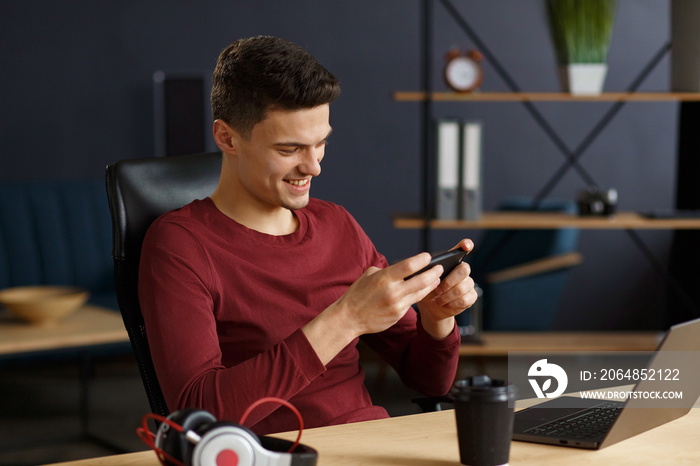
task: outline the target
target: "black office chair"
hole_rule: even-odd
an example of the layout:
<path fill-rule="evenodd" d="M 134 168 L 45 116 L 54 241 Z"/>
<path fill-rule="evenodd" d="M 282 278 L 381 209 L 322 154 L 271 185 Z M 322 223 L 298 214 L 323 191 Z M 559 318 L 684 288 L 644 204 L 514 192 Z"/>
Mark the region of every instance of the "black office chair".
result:
<path fill-rule="evenodd" d="M 138 297 L 138 271 L 142 242 L 147 229 L 156 218 L 166 212 L 183 206 L 196 199 L 202 199 L 212 194 L 218 184 L 221 168 L 221 152 L 204 154 L 158 158 L 124 160 L 108 165 L 106 169 L 106 187 L 112 220 L 114 272 L 118 304 L 128 333 L 151 408 L 154 413 L 166 416 L 169 412 L 154 369 Z"/>

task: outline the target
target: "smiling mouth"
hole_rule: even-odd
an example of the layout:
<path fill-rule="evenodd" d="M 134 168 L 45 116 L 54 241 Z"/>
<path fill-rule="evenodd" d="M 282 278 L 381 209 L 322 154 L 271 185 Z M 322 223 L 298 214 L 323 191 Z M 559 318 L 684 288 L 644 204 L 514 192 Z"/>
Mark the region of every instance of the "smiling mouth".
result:
<path fill-rule="evenodd" d="M 307 185 L 309 181 L 309 179 L 303 179 L 301 180 L 284 180 L 288 183 L 294 186 L 302 187 L 303 186 Z"/>

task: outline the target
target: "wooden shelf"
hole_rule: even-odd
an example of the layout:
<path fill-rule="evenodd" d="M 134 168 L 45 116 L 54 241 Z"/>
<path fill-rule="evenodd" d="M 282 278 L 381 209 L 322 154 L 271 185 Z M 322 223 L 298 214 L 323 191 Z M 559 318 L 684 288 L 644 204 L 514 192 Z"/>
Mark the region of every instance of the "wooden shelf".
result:
<path fill-rule="evenodd" d="M 559 101 L 574 102 L 634 101 L 645 102 L 700 101 L 700 93 L 694 92 L 685 92 L 681 93 L 665 92 L 604 93 L 599 95 L 585 96 L 575 96 L 568 93 L 552 92 L 529 92 L 521 93 L 499 92 L 482 92 L 466 93 L 444 92 L 431 92 L 430 96 L 432 101 L 454 101 L 514 102 L 533 101 L 542 101 L 555 102 Z M 425 101 L 427 93 L 422 91 L 397 91 L 392 94 L 395 101 L 414 102 Z"/>
<path fill-rule="evenodd" d="M 649 219 L 633 212 L 620 212 L 611 217 L 586 217 L 568 214 L 556 213 L 526 212 L 485 212 L 479 221 L 453 220 L 429 220 L 417 215 L 395 215 L 393 219 L 393 227 L 401 229 L 421 229 L 427 226 L 436 229 L 541 229 L 564 228 L 599 229 L 700 229 L 700 218 Z"/>

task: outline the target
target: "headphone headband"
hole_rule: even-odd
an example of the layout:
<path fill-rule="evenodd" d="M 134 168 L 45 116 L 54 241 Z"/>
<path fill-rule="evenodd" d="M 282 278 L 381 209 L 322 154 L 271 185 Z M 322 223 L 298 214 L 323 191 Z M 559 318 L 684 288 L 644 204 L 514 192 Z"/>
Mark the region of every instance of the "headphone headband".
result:
<path fill-rule="evenodd" d="M 186 409 L 172 413 L 160 426 L 155 437 L 154 447 L 157 451 L 162 451 L 161 461 L 166 465 L 207 466 L 212 465 L 223 466 L 227 465 L 248 466 L 268 465 L 273 466 L 316 466 L 318 454 L 314 449 L 305 445 L 273 437 L 263 436 L 259 437 L 246 427 L 230 422 L 218 421 L 208 412 L 196 409 Z"/>

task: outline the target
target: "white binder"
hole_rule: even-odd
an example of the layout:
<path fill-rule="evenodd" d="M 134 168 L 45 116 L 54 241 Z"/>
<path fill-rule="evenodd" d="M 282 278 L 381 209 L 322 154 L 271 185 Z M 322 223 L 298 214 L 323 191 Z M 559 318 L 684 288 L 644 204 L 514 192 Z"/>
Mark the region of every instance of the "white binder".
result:
<path fill-rule="evenodd" d="M 459 169 L 460 153 L 461 121 L 449 119 L 437 120 L 436 136 L 437 148 L 437 191 L 435 215 L 437 219 L 446 220 L 453 220 L 458 218 L 458 208 L 459 182 L 460 173 Z"/>
<path fill-rule="evenodd" d="M 462 170 L 460 188 L 459 217 L 465 220 L 479 220 L 482 213 L 481 163 L 482 155 L 482 126 L 480 122 L 474 121 L 468 121 L 463 124 L 462 129 L 461 162 L 461 168 Z"/>

